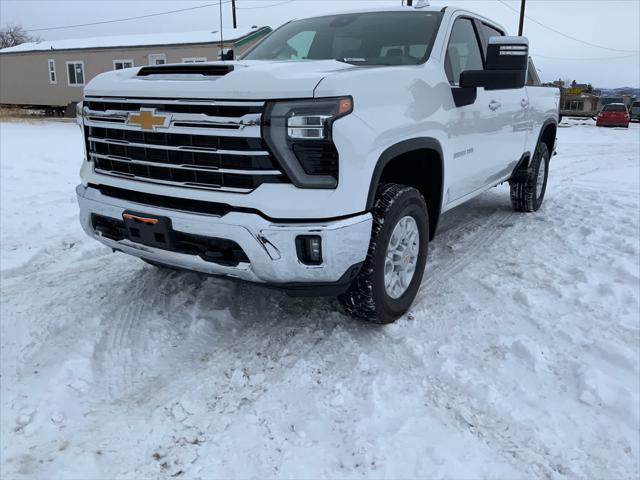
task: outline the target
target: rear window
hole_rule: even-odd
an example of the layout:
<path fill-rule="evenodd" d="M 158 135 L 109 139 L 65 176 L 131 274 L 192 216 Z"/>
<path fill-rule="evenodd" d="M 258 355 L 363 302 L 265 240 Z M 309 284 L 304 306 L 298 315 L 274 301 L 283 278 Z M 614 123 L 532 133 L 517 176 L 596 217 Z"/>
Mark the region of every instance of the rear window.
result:
<path fill-rule="evenodd" d="M 623 105 L 606 105 L 603 110 L 603 111 L 620 112 L 624 112 L 626 111 L 626 107 Z"/>
<path fill-rule="evenodd" d="M 635 108 L 640 107 L 640 101 L 635 101 L 637 102 L 633 102 L 632 107 L 633 108 Z"/>

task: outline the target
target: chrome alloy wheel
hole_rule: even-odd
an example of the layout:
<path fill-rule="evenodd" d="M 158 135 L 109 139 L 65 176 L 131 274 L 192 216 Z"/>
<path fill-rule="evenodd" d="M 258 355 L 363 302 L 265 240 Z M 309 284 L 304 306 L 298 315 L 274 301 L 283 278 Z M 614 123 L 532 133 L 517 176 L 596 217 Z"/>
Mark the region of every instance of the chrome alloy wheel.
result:
<path fill-rule="evenodd" d="M 536 198 L 539 200 L 542 194 L 545 178 L 546 166 L 546 162 L 544 156 L 541 160 L 536 181 Z"/>
<path fill-rule="evenodd" d="M 384 273 L 385 289 L 387 294 L 393 299 L 397 299 L 401 297 L 408 288 L 415 273 L 420 247 L 420 237 L 417 224 L 413 217 L 409 216 L 405 216 L 399 220 L 392 232 L 387 249 L 385 260 Z"/>

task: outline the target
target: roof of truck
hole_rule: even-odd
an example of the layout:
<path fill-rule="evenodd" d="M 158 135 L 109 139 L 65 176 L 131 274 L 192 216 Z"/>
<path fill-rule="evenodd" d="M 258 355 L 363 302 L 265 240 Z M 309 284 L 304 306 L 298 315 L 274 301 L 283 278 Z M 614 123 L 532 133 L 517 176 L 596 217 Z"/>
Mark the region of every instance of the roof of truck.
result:
<path fill-rule="evenodd" d="M 414 13 L 427 12 L 433 13 L 440 12 L 447 12 L 454 13 L 460 11 L 482 19 L 506 32 L 506 29 L 499 23 L 478 13 L 460 7 L 441 5 L 432 5 L 421 7 L 416 6 L 410 7 L 406 6 L 378 7 L 370 7 L 339 11 L 332 11 L 325 14 L 307 16 L 295 18 L 294 20 L 327 16 L 362 13 L 381 12 L 416 12 Z"/>
<path fill-rule="evenodd" d="M 452 7 L 434 6 L 419 7 L 397 6 L 386 7 L 364 7 L 346 10 L 332 11 L 325 13 L 306 16 L 296 18 L 296 19 L 311 18 L 337 15 L 362 13 L 383 12 L 417 12 L 415 13 L 424 12 L 440 12 L 445 10 L 445 8 L 450 8 Z"/>
<path fill-rule="evenodd" d="M 13 47 L 1 49 L 0 53 L 21 53 L 41 51 L 111 48 L 119 48 L 164 45 L 204 44 L 220 42 L 221 38 L 220 30 L 213 30 L 209 31 L 199 31 L 167 33 L 120 35 L 45 41 L 24 43 Z M 250 27 L 252 28 L 222 29 L 222 35 L 224 42 L 237 41 L 254 33 L 270 27 Z"/>

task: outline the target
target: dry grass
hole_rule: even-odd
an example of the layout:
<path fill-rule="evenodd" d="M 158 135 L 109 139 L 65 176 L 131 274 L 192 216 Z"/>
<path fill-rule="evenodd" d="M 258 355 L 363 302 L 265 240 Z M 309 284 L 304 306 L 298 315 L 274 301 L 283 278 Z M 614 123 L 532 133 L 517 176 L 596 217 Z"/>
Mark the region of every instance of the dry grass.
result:
<path fill-rule="evenodd" d="M 32 121 L 45 120 L 51 118 L 51 117 L 46 116 L 44 110 L 36 110 L 24 109 L 12 107 L 0 107 L 0 121 L 6 122 L 9 121 L 22 121 L 27 120 Z"/>

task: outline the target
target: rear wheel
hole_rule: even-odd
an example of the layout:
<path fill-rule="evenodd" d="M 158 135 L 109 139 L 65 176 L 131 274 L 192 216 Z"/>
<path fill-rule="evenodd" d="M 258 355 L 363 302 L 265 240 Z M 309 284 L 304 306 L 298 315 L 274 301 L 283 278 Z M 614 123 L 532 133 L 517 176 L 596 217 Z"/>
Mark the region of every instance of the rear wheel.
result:
<path fill-rule="evenodd" d="M 397 184 L 384 184 L 378 190 L 372 213 L 373 217 L 372 235 L 368 255 L 360 272 L 346 293 L 340 296 L 339 300 L 346 312 L 352 316 L 380 324 L 392 323 L 407 311 L 415 298 L 423 276 L 427 256 L 429 233 L 428 211 L 425 201 L 421 194 L 414 188 Z"/>
<path fill-rule="evenodd" d="M 544 143 L 540 143 L 536 150 L 526 177 L 516 182 L 511 182 L 511 202 L 514 210 L 524 212 L 533 212 L 538 210 L 542 204 L 546 191 L 548 176 L 549 161 L 550 157 L 547 145 Z"/>

